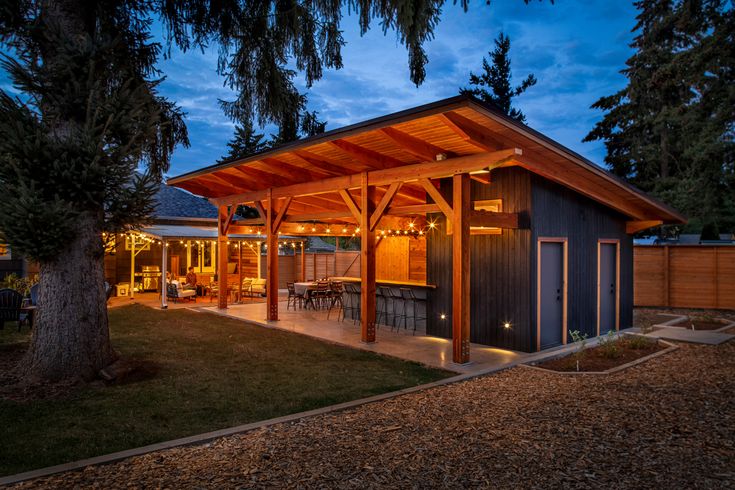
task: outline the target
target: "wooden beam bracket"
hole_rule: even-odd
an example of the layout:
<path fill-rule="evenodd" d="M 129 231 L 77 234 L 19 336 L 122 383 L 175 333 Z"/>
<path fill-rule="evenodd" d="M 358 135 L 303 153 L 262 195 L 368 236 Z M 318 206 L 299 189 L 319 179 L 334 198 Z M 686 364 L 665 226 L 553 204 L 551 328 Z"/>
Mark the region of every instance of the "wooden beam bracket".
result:
<path fill-rule="evenodd" d="M 403 183 L 399 182 L 394 182 L 389 187 L 376 207 L 369 220 L 370 230 L 374 230 L 380 220 Z"/>

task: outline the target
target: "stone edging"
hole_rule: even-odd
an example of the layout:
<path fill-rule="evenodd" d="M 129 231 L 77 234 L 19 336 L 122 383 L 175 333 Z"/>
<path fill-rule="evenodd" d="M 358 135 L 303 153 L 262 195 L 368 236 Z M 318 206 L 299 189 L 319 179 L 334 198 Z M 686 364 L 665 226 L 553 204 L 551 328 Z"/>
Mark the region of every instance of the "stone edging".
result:
<path fill-rule="evenodd" d="M 290 423 L 304 418 L 334 413 L 377 402 L 429 389 L 466 381 L 476 378 L 510 369 L 519 365 L 519 361 L 485 369 L 477 372 L 461 374 L 433 382 L 390 392 L 297 413 L 190 436 L 108 454 L 6 476 L 0 478 L 0 487 L 64 472 L 81 470 L 89 466 L 107 464 L 157 451 L 178 447 L 204 444 L 216 439 L 240 434 L 282 423 Z"/>
<path fill-rule="evenodd" d="M 652 359 L 677 350 L 679 347 L 676 345 L 658 338 L 658 341 L 668 346 L 667 348 L 642 357 L 621 365 L 612 368 L 605 371 L 582 371 L 578 372 L 574 371 L 557 371 L 527 364 L 521 364 L 518 366 L 525 368 L 554 374 L 567 376 L 602 375 L 607 375 L 616 373 L 635 366 Z M 561 358 L 565 356 L 557 356 Z"/>
<path fill-rule="evenodd" d="M 707 330 L 692 330 L 691 327 L 683 326 L 679 326 L 679 323 L 684 323 L 689 317 L 685 315 L 681 315 L 680 317 L 660 324 L 653 325 L 653 327 L 674 328 L 697 332 L 723 332 L 731 328 L 735 327 L 735 321 L 727 320 L 729 319 L 719 317 L 714 319 L 716 320 L 724 322 L 724 326 L 717 329 Z"/>

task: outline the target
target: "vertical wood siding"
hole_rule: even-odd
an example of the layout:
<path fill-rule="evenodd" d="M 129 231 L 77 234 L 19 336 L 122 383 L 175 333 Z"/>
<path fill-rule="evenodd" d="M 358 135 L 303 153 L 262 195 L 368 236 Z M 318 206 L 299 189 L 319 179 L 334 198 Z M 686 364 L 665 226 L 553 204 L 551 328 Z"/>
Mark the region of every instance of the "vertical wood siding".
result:
<path fill-rule="evenodd" d="M 510 349 L 528 351 L 532 342 L 530 297 L 531 273 L 530 265 L 531 243 L 531 233 L 528 227 L 531 208 L 530 174 L 525 170 L 515 167 L 495 170 L 492 174 L 492 182 L 489 186 L 472 181 L 472 200 L 503 199 L 503 212 L 521 212 L 521 221 L 526 229 L 504 230 L 498 235 L 472 235 L 470 244 L 471 262 L 471 341 Z M 427 282 L 436 285 L 438 289 L 430 291 L 427 334 L 451 338 L 452 240 L 445 232 L 446 223 L 442 215 L 433 215 L 431 219 L 437 219 L 438 229 L 429 232 L 427 243 Z M 441 193 L 451 200 L 451 187 L 448 181 L 442 183 Z M 502 328 L 506 321 L 511 323 L 511 329 Z M 441 319 L 443 313 L 447 318 Z"/>
<path fill-rule="evenodd" d="M 597 244 L 599 239 L 620 239 L 620 329 L 632 326 L 633 289 L 633 255 L 632 237 L 625 232 L 626 218 L 616 212 L 569 189 L 537 176 L 531 175 L 533 208 L 532 221 L 532 242 L 531 269 L 536 270 L 536 250 L 538 237 L 568 237 L 568 317 L 567 330 L 578 330 L 592 337 L 596 336 L 597 320 Z M 536 298 L 536 278 L 535 273 L 532 277 L 531 300 L 535 312 Z M 536 319 L 534 313 L 532 320 L 534 334 L 536 331 Z"/>

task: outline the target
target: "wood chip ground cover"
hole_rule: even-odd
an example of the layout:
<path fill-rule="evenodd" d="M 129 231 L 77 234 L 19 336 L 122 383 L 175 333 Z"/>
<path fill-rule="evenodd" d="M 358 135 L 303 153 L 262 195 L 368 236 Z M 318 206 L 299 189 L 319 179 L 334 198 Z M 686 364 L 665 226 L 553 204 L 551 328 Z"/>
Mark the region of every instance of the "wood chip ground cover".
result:
<path fill-rule="evenodd" d="M 606 376 L 567 377 L 540 371 L 517 368 L 491 376 L 428 390 L 345 411 L 278 425 L 199 446 L 178 448 L 20 484 L 26 488 L 165 488 L 325 488 L 469 488 L 735 488 L 735 341 L 716 346 L 681 345 L 680 349 L 624 371 Z"/>

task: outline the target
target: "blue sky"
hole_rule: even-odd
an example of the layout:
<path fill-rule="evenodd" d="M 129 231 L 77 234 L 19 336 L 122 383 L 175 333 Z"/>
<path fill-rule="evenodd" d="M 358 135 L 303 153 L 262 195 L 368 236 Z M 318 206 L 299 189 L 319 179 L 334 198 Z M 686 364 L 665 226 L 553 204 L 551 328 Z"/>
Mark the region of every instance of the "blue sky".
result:
<path fill-rule="evenodd" d="M 580 143 L 602 114 L 589 106 L 601 96 L 610 94 L 625 86 L 625 79 L 619 72 L 632 52 L 629 47 L 636 13 L 631 1 L 589 0 L 585 1 L 558 0 L 552 5 L 549 1 L 493 0 L 489 7 L 481 0 L 471 2 L 469 12 L 464 13 L 460 6 L 448 1 L 433 40 L 425 45 L 429 59 L 426 80 L 418 89 L 409 81 L 406 51 L 393 32 L 383 33 L 377 24 L 363 37 L 359 37 L 356 18 L 345 16 L 342 27 L 347 44 L 343 51 L 344 69 L 330 71 L 309 90 L 309 109 L 318 111 L 332 129 L 455 95 L 466 84 L 470 71 L 479 72 L 483 58 L 493 46 L 493 41 L 501 30 L 510 36 L 513 75 L 517 82 L 532 72 L 539 82 L 515 101 L 527 116 L 527 124 L 601 165 L 606 151 L 602 143 Z M 158 64 L 168 79 L 161 86 L 162 94 L 177 102 L 185 110 L 191 143 L 191 148 L 177 148 L 169 175 L 176 175 L 213 163 L 224 154 L 234 126 L 221 112 L 217 100 L 235 98 L 215 72 L 217 56 L 216 50 L 182 52 L 173 51 L 173 57 Z M 0 86 L 7 89 L 7 81 L 3 76 Z M 303 91 L 303 77 L 296 80 Z"/>

